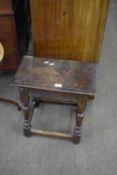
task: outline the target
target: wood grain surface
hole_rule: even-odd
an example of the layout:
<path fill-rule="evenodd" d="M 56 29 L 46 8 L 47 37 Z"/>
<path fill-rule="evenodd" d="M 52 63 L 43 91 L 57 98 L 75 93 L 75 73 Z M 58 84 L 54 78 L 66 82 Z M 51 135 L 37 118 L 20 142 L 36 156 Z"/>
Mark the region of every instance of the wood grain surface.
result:
<path fill-rule="evenodd" d="M 109 0 L 30 0 L 31 4 L 32 24 L 33 41 L 34 51 L 34 55 L 39 57 L 60 58 L 66 59 L 77 60 L 85 62 L 99 62 L 100 52 L 102 44 L 103 36 L 105 28 L 108 10 L 109 4 Z"/>
<path fill-rule="evenodd" d="M 52 59 L 42 58 L 38 59 L 34 57 L 29 56 L 25 56 L 22 60 L 22 61 L 16 74 L 15 78 L 14 85 L 21 87 L 25 87 L 37 90 L 41 90 L 65 93 L 89 95 L 94 95 L 95 93 L 95 79 L 97 64 L 89 64 L 81 63 L 77 61 L 69 61 L 56 59 Z M 58 99 L 60 98 L 59 94 L 57 95 Z M 65 97 L 64 94 L 60 95 Z"/>
<path fill-rule="evenodd" d="M 0 15 L 4 15 L 9 14 L 13 15 L 12 4 L 11 0 L 0 0 Z"/>

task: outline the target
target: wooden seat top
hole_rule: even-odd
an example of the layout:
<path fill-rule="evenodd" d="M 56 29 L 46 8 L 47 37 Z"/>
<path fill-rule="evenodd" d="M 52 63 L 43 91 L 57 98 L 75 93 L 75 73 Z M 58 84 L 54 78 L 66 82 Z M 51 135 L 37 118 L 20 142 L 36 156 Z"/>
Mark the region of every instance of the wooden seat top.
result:
<path fill-rule="evenodd" d="M 0 62 L 1 62 L 4 56 L 4 50 L 2 44 L 0 42 Z"/>
<path fill-rule="evenodd" d="M 59 60 L 58 59 L 38 58 L 39 59 L 29 56 L 25 56 L 22 61 L 15 76 L 14 85 L 21 87 L 25 87 L 33 89 L 44 90 L 59 92 L 71 93 L 76 94 L 81 94 L 94 95 L 95 93 L 95 80 L 96 70 L 97 64 L 93 63 L 81 63 L 77 61 Z"/>

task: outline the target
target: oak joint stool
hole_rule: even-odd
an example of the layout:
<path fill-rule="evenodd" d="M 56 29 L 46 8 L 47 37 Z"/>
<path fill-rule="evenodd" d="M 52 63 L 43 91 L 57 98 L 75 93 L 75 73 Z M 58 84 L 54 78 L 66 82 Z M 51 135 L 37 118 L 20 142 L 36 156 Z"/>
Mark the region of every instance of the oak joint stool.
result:
<path fill-rule="evenodd" d="M 95 95 L 95 81 L 96 69 L 97 65 L 94 63 L 81 63 L 77 61 L 73 61 L 56 59 L 40 58 L 36 58 L 29 56 L 25 56 L 22 61 L 15 76 L 14 85 L 20 87 L 20 97 L 23 105 L 24 123 L 24 132 L 25 136 L 30 136 L 33 134 L 45 136 L 49 136 L 68 139 L 73 140 L 74 143 L 79 143 L 81 136 L 81 129 L 84 116 L 83 113 L 87 105 L 88 99 L 93 99 Z M 69 134 L 60 132 L 35 129 L 31 127 L 31 121 L 33 116 L 33 112 L 35 107 L 39 107 L 39 105 L 42 101 L 47 102 L 62 103 L 69 104 L 73 104 L 77 105 L 76 118 L 76 123 L 73 134 Z"/>

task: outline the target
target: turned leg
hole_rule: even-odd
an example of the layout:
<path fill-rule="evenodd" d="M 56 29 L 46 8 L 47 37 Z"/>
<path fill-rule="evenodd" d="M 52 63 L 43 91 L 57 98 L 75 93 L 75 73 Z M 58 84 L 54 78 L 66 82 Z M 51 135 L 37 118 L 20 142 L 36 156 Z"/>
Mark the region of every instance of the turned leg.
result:
<path fill-rule="evenodd" d="M 21 88 L 20 91 L 20 96 L 23 106 L 24 121 L 24 129 L 23 127 L 24 131 L 24 135 L 26 136 L 30 136 L 31 134 L 31 130 L 30 132 L 31 128 L 31 124 L 30 113 L 30 108 L 29 101 L 30 99 L 29 98 L 28 89 L 26 88 Z"/>
<path fill-rule="evenodd" d="M 89 97 L 82 95 L 81 94 L 78 98 L 77 110 L 76 115 L 76 125 L 74 131 L 74 135 L 73 139 L 75 144 L 78 144 L 80 142 L 81 134 L 82 122 L 84 117 L 83 113 L 86 107 L 88 98 Z"/>

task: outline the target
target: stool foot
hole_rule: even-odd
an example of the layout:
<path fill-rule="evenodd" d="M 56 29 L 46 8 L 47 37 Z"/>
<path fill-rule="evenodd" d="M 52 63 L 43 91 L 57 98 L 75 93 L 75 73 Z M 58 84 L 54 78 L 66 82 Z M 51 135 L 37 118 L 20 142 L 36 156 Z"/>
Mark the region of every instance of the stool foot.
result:
<path fill-rule="evenodd" d="M 24 136 L 28 137 L 32 136 L 32 132 L 31 134 L 30 130 L 25 129 L 23 130 L 24 132 Z"/>
<path fill-rule="evenodd" d="M 81 137 L 74 136 L 73 139 L 73 143 L 75 144 L 79 144 L 80 142 Z"/>

